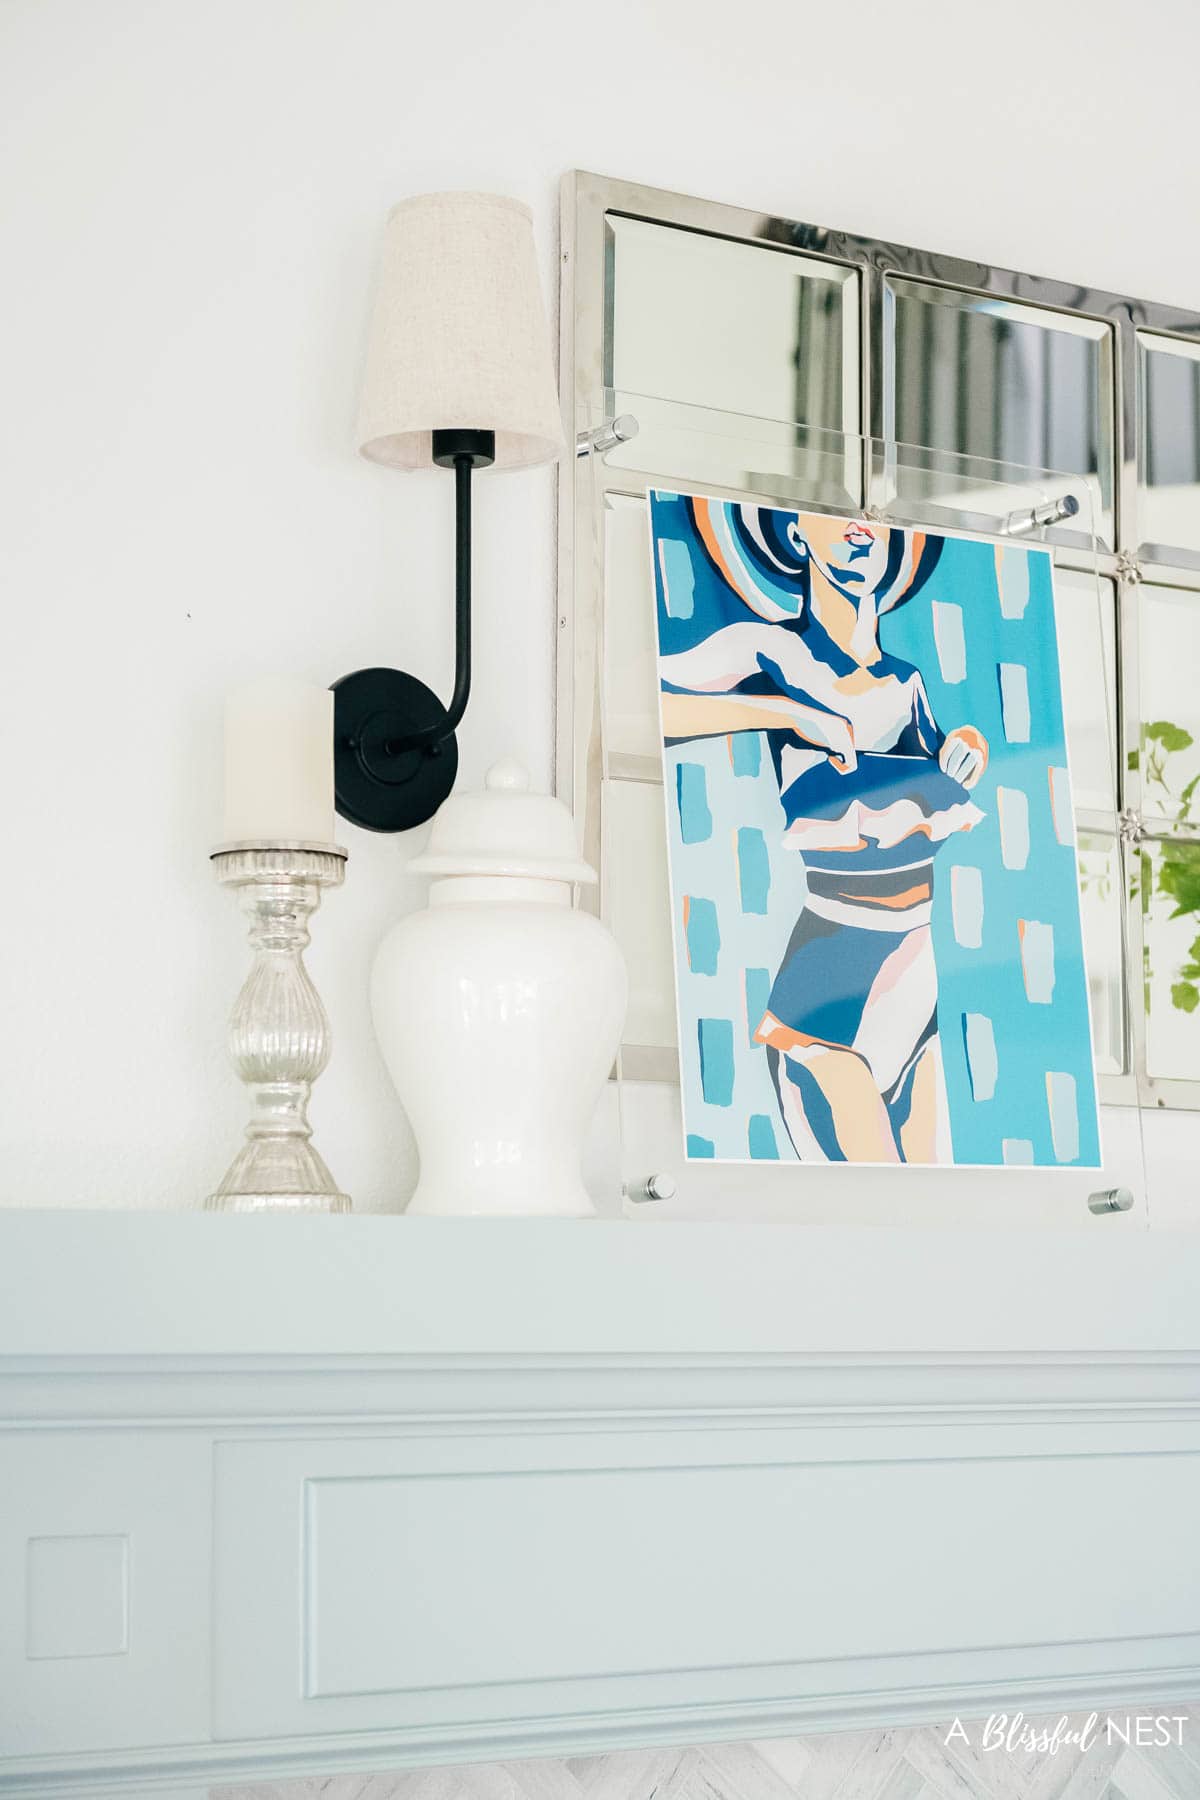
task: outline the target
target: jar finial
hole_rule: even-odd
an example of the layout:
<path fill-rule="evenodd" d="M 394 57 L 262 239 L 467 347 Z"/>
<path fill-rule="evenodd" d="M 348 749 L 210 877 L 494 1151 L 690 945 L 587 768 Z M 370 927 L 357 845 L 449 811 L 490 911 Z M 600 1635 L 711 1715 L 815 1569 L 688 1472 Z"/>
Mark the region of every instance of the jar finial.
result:
<path fill-rule="evenodd" d="M 487 791 L 528 793 L 531 780 L 529 771 L 519 759 L 509 756 L 500 759 L 489 767 L 485 780 Z"/>

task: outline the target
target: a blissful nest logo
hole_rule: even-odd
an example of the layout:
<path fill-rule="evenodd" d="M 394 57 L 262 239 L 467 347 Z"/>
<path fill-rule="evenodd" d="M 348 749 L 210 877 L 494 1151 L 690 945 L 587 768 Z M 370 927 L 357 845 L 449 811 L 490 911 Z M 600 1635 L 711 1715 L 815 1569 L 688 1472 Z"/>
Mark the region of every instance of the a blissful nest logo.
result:
<path fill-rule="evenodd" d="M 956 1742 L 987 1752 L 1053 1755 L 1068 1748 L 1085 1755 L 1095 1744 L 1145 1748 L 1163 1748 L 1182 1745 L 1188 1715 L 1142 1714 L 1090 1714 L 1079 1723 L 1064 1715 L 1054 1722 L 1029 1720 L 1022 1712 L 990 1714 L 985 1722 L 964 1722 L 956 1716 L 943 1741 L 947 1749 Z"/>

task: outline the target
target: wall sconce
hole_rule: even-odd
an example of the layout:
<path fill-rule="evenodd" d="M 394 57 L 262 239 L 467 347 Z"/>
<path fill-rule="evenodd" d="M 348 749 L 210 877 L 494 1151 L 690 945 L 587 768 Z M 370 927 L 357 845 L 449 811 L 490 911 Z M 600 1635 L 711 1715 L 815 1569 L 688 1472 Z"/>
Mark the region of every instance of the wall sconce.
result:
<path fill-rule="evenodd" d="M 408 829 L 429 819 L 452 789 L 457 769 L 456 729 L 467 707 L 471 677 L 471 480 L 478 468 L 521 469 L 555 460 L 563 441 L 549 335 L 539 287 L 530 210 L 507 196 L 443 192 L 402 201 L 388 217 L 381 278 L 371 331 L 358 430 L 360 452 L 370 460 L 405 471 L 434 465 L 454 470 L 456 503 L 456 656 L 453 694 L 448 706 L 413 675 L 389 668 L 360 669 L 333 684 L 336 811 L 359 826 L 384 833 Z"/>

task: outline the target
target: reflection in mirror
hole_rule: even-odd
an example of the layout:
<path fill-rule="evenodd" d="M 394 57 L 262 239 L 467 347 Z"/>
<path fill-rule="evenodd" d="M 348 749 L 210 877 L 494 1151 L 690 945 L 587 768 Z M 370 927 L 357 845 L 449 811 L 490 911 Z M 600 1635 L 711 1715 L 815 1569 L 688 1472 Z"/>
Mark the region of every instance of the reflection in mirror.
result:
<path fill-rule="evenodd" d="M 885 278 L 883 340 L 883 437 L 1012 465 L 1060 470 L 1098 479 L 1100 502 L 1095 521 L 1096 536 L 1105 546 L 1112 546 L 1115 461 L 1113 422 L 1113 353 L 1111 328 L 1099 321 L 950 287 L 936 286 L 892 274 Z M 1057 542 L 1075 542 L 1075 534 L 1063 526 L 1052 533 Z"/>
<path fill-rule="evenodd" d="M 1200 593 L 1145 582 L 1137 589 L 1140 618 L 1139 648 L 1141 744 L 1139 752 L 1143 811 L 1156 820 L 1182 827 L 1200 823 L 1200 689 L 1195 675 L 1200 665 Z"/>
<path fill-rule="evenodd" d="M 664 799 L 661 785 L 617 780 L 604 783 L 604 915 L 625 957 L 629 981 L 629 997 L 623 1044 L 644 1047 L 674 1047 L 677 1036 Z"/>
<path fill-rule="evenodd" d="M 780 247 L 735 241 L 610 213 L 604 386 L 761 419 L 797 421 L 819 429 L 856 433 L 861 429 L 859 401 L 859 280 L 856 270 Z"/>
<path fill-rule="evenodd" d="M 1122 1073 L 1126 1066 L 1123 978 L 1123 954 L 1121 874 L 1122 863 L 1118 839 L 1112 833 L 1080 832 L 1077 847 L 1082 922 L 1087 971 L 1095 1068 L 1099 1074 Z"/>
<path fill-rule="evenodd" d="M 603 645 L 604 666 L 602 740 L 606 774 L 662 783 L 662 770 L 653 589 L 651 581 L 647 503 L 641 496 L 610 493 L 604 496 L 604 622 Z"/>
<path fill-rule="evenodd" d="M 1116 603 L 1114 582 L 1060 567 L 1054 573 L 1055 607 L 1064 711 L 1074 804 L 1078 811 L 1116 813 L 1116 752 L 1114 730 L 1116 684 Z"/>
<path fill-rule="evenodd" d="M 1139 554 L 1191 567 L 1200 567 L 1200 344 L 1146 332 L 1137 333 L 1140 412 L 1138 519 Z"/>
<path fill-rule="evenodd" d="M 1200 1079 L 1200 843 L 1171 838 L 1144 844 L 1139 859 L 1138 885 L 1143 925 L 1147 1055 L 1147 1072 L 1152 1078 Z"/>

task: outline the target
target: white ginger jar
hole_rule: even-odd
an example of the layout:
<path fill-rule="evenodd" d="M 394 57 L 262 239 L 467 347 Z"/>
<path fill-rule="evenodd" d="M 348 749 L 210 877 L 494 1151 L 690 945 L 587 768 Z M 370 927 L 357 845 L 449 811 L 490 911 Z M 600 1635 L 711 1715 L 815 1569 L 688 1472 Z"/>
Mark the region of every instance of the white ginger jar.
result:
<path fill-rule="evenodd" d="M 426 909 L 403 918 L 385 937 L 375 960 L 370 991 L 376 1032 L 391 1075 L 412 1124 L 420 1153 L 420 1180 L 407 1210 L 412 1214 L 590 1217 L 595 1211 L 581 1178 L 581 1152 L 597 1099 L 616 1054 L 625 1012 L 627 984 L 623 958 L 612 936 L 593 915 L 573 908 L 573 885 L 596 882 L 595 872 L 580 858 L 573 821 L 562 801 L 529 792 L 528 771 L 508 758 L 489 770 L 485 792 L 452 795 L 435 816 L 428 848 L 409 868 L 434 877 Z"/>

